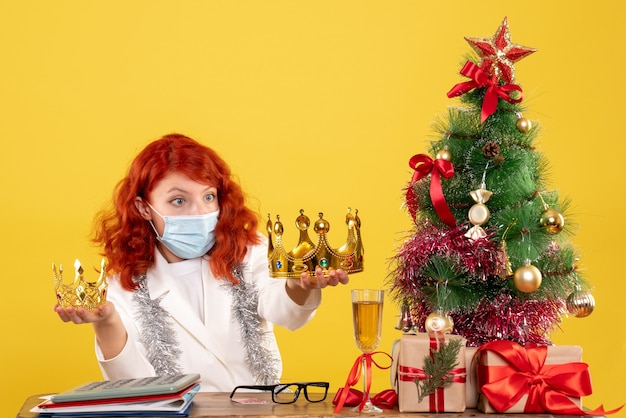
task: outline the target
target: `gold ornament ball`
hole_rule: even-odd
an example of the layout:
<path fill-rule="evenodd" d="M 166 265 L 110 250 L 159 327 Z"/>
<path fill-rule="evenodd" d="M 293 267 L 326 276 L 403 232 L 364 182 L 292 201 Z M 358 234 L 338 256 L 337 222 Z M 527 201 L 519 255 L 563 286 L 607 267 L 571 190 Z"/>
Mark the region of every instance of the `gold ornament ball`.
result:
<path fill-rule="evenodd" d="M 446 148 L 444 148 L 437 153 L 436 158 L 437 159 L 442 159 L 447 161 L 451 161 L 451 155 L 450 151 Z"/>
<path fill-rule="evenodd" d="M 548 232 L 552 234 L 557 234 L 563 229 L 565 222 L 564 218 L 561 213 L 553 209 L 547 209 L 541 216 L 540 220 L 540 224 L 545 227 Z"/>
<path fill-rule="evenodd" d="M 436 333 L 448 334 L 452 332 L 453 326 L 453 322 L 452 318 L 448 315 L 444 313 L 440 312 L 433 312 L 426 318 L 425 323 L 425 328 L 426 332 L 431 333 Z"/>
<path fill-rule="evenodd" d="M 593 296 L 588 292 L 581 290 L 578 287 L 573 293 L 569 295 L 566 301 L 566 306 L 569 313 L 576 317 L 581 318 L 585 317 L 589 315 L 593 312 L 595 305 L 595 301 Z"/>
<path fill-rule="evenodd" d="M 542 274 L 540 270 L 536 267 L 530 264 L 526 264 L 516 269 L 513 275 L 513 281 L 516 288 L 520 291 L 526 293 L 530 293 L 536 291 L 540 286 L 542 282 Z"/>
<path fill-rule="evenodd" d="M 524 117 L 519 117 L 521 118 L 518 118 L 516 123 L 516 127 L 519 132 L 526 133 L 530 131 L 532 127 L 532 124 L 530 120 Z"/>

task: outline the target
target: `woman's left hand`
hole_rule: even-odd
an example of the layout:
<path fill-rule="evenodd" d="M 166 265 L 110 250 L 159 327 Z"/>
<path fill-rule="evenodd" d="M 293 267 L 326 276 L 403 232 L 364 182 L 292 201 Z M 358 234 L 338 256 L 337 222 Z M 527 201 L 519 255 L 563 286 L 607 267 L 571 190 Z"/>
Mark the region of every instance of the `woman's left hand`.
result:
<path fill-rule="evenodd" d="M 336 286 L 340 284 L 346 284 L 350 281 L 348 275 L 343 269 L 329 270 L 327 276 L 324 275 L 324 271 L 318 267 L 315 272 L 314 276 L 310 276 L 307 272 L 301 273 L 300 280 L 292 279 L 287 279 L 286 287 L 289 295 L 297 304 L 303 304 L 312 289 L 323 289 L 328 286 Z"/>
<path fill-rule="evenodd" d="M 300 279 L 300 286 L 304 289 L 324 288 L 328 286 L 336 286 L 339 284 L 346 284 L 350 281 L 348 275 L 343 269 L 332 269 L 328 271 L 328 276 L 324 276 L 324 271 L 318 267 L 315 272 L 314 276 L 310 276 L 307 271 L 302 273 Z"/>

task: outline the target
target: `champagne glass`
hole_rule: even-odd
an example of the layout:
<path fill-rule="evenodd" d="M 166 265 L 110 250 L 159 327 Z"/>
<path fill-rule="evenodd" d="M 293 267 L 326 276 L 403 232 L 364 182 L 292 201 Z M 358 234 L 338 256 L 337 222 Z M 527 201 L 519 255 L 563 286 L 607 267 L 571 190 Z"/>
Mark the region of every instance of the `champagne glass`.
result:
<path fill-rule="evenodd" d="M 353 318 L 354 336 L 357 347 L 364 353 L 372 353 L 378 346 L 381 338 L 382 318 L 384 294 L 384 290 L 366 289 L 356 289 L 352 291 L 352 304 Z M 368 394 L 367 399 L 361 411 L 358 410 L 358 406 L 352 409 L 351 412 L 359 412 L 366 413 L 383 412 L 381 409 L 372 404 Z M 366 365 L 366 360 L 364 356 L 362 367 L 364 387 L 364 398 L 367 391 L 368 384 L 367 380 Z"/>

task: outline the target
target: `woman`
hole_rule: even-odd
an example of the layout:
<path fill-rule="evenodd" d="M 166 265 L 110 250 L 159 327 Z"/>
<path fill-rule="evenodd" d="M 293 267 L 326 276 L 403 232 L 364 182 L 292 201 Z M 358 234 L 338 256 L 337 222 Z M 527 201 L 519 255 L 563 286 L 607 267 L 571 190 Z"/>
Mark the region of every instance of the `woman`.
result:
<path fill-rule="evenodd" d="M 348 275 L 342 270 L 332 271 L 328 278 L 318 269 L 313 278 L 304 272 L 299 280 L 270 279 L 267 263 L 267 240 L 257 230 L 258 219 L 255 213 L 245 206 L 243 190 L 232 178 L 228 165 L 211 149 L 183 135 L 171 134 L 151 143 L 135 157 L 127 175 L 116 187 L 112 206 L 96 216 L 94 242 L 103 246 L 110 274 L 107 302 L 96 310 L 54 307 L 58 315 L 64 322 L 92 323 L 96 338 L 96 354 L 104 377 L 109 380 L 177 373 L 200 373 L 202 391 L 229 391 L 237 385 L 275 383 L 281 378 L 282 364 L 273 328 L 274 323 L 293 330 L 309 322 L 321 301 L 321 288 L 348 283 Z"/>

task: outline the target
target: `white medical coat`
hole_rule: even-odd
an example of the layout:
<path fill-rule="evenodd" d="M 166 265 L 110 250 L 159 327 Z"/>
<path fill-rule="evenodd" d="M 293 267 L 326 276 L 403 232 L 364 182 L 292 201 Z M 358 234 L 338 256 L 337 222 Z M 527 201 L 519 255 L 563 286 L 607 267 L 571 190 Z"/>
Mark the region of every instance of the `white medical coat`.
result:
<path fill-rule="evenodd" d="M 245 354 L 239 325 L 233 315 L 231 291 L 219 280 L 214 277 L 206 260 L 202 260 L 202 271 L 204 310 L 204 323 L 189 307 L 177 288 L 176 278 L 168 274 L 168 263 L 155 248 L 155 265 L 148 270 L 146 283 L 152 300 L 163 297 L 159 305 L 170 313 L 179 348 L 182 352 L 178 362 L 183 373 L 199 373 L 201 377 L 201 391 L 230 392 L 235 386 L 255 384 L 256 380 L 245 362 Z M 269 278 L 267 259 L 267 243 L 263 235 L 263 242 L 256 246 L 249 246 L 244 262 L 244 280 L 249 283 L 255 282 L 258 289 L 258 310 L 263 330 L 267 332 L 267 346 L 277 360 L 279 376 L 282 371 L 282 362 L 273 329 L 274 324 L 294 330 L 306 324 L 313 316 L 321 301 L 321 290 L 313 291 L 304 305 L 296 305 L 286 293 L 284 280 Z M 123 289 L 116 278 L 111 278 L 109 282 L 108 298 L 115 306 L 120 315 L 128 333 L 128 339 L 121 353 L 113 358 L 105 360 L 96 342 L 96 353 L 104 378 L 109 380 L 156 375 L 154 369 L 146 357 L 146 348 L 140 343 L 141 325 L 135 320 L 136 308 L 132 292 Z"/>

